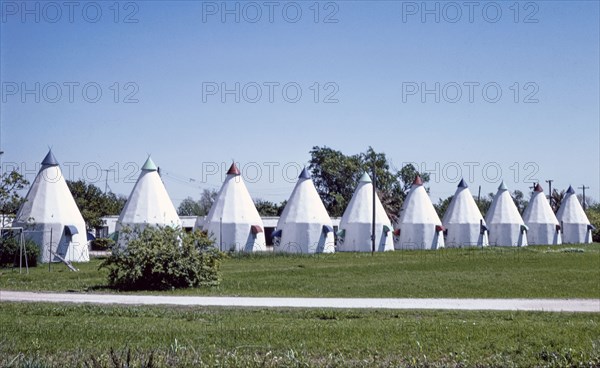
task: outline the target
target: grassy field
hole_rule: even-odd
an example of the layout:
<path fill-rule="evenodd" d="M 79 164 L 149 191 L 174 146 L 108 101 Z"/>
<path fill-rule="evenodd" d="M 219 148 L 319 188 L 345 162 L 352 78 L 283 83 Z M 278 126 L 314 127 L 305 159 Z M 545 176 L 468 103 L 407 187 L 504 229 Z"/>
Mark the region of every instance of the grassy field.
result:
<path fill-rule="evenodd" d="M 101 367 L 144 366 L 152 356 L 153 366 L 200 365 L 225 367 L 254 366 L 268 367 L 277 366 L 320 366 L 343 367 L 368 366 L 543 366 L 600 365 L 600 314 L 505 312 L 428 312 L 376 310 L 363 311 L 349 310 L 317 310 L 145 307 L 2 303 L 0 311 L 0 366 L 79 366 Z M 126 365 L 128 350 L 131 354 L 130 364 Z"/>
<path fill-rule="evenodd" d="M 263 254 L 259 255 L 235 255 L 223 261 L 221 287 L 210 289 L 197 289 L 179 290 L 167 293 L 182 295 L 274 296 L 339 297 L 441 297 L 458 298 L 462 297 L 499 298 L 519 297 L 530 298 L 600 298 L 600 243 L 590 245 L 566 246 L 533 246 L 522 248 L 488 248 L 444 249 L 436 251 L 410 251 L 379 253 L 372 256 L 368 253 L 342 253 L 327 255 L 301 256 Z M 29 275 L 19 274 L 17 269 L 0 269 L 0 289 L 11 290 L 113 292 L 106 288 L 106 270 L 98 271 L 99 259 L 86 264 L 78 264 L 79 272 L 70 272 L 63 264 L 53 264 L 51 273 L 44 265 L 32 269 Z M 574 247 L 584 252 L 574 252 Z"/>
<path fill-rule="evenodd" d="M 600 314 L 504 312 L 287 309 L 109 306 L 52 304 L 2 303 L 0 307 L 0 366 L 23 367 L 60 367 L 64 366 L 107 367 L 151 366 L 272 367 L 453 366 L 502 367 L 543 366 L 554 367 L 575 366 L 600 367 Z M 234 255 L 223 261 L 221 286 L 213 289 L 195 289 L 167 292 L 161 294 L 193 295 L 296 296 L 329 297 L 483 297 L 600 298 L 600 244 L 576 246 L 470 249 L 394 252 L 374 255 L 353 253 L 307 256 L 275 255 Z M 78 264 L 80 272 L 71 272 L 62 264 L 34 268 L 28 276 L 10 268 L 0 270 L 0 289 L 97 292 L 115 292 L 106 288 L 106 270 L 98 271 L 99 259 L 86 264 Z"/>

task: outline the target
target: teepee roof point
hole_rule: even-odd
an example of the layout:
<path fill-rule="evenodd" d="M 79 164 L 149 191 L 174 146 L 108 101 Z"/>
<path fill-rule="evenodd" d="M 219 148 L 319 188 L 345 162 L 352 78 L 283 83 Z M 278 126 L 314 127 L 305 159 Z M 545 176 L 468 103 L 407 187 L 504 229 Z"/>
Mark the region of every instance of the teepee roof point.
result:
<path fill-rule="evenodd" d="M 234 161 L 227 172 L 227 175 L 236 175 L 236 176 L 240 175 L 240 171 Z"/>
<path fill-rule="evenodd" d="M 299 179 L 310 179 L 311 177 L 306 167 L 305 166 L 301 173 L 299 177 Z"/>
<path fill-rule="evenodd" d="M 157 171 L 158 169 L 154 162 L 153 161 L 149 155 L 143 166 L 142 167 L 142 171 Z"/>
<path fill-rule="evenodd" d="M 359 181 L 359 182 L 364 183 L 371 183 L 372 181 L 369 175 L 365 172 L 361 177 Z"/>
<path fill-rule="evenodd" d="M 51 149 L 50 149 L 48 153 L 45 157 L 41 164 L 44 166 L 58 166 L 59 164 L 52 152 Z"/>

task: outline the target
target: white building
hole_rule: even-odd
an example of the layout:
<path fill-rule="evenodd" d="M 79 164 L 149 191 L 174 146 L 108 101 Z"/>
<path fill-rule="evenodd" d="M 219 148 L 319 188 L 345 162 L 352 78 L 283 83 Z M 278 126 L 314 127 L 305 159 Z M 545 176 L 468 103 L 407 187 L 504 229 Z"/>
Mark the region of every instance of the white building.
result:
<path fill-rule="evenodd" d="M 442 222 L 446 232 L 445 247 L 489 246 L 486 223 L 465 181 L 461 180 L 453 197 L 444 215 Z"/>
<path fill-rule="evenodd" d="M 526 209 L 523 214 L 523 220 L 528 227 L 527 240 L 529 244 L 552 245 L 562 244 L 561 235 L 561 229 L 558 221 L 544 193 L 542 188 L 539 184 L 535 184 L 534 191 Z"/>
<path fill-rule="evenodd" d="M 237 167 L 234 162 L 230 168 L 223 184 L 206 218 L 202 220 L 202 226 L 196 226 L 207 232 L 215 241 L 215 245 L 222 251 L 238 251 L 249 252 L 266 250 L 266 243 L 263 223 Z"/>
<path fill-rule="evenodd" d="M 44 263 L 60 261 L 62 259 L 72 262 L 89 262 L 89 255 L 87 233 L 84 220 L 69 189 L 63 176 L 58 162 L 50 150 L 42 162 L 42 166 L 25 197 L 25 201 L 17 213 L 13 226 L 18 227 L 24 227 L 26 236 L 36 242 L 40 248 L 40 260 Z"/>
<path fill-rule="evenodd" d="M 410 191 L 406 197 L 402 206 L 397 224 L 398 228 L 395 232 L 394 246 L 396 250 L 415 249 L 438 249 L 444 247 L 443 227 L 438 215 L 425 189 L 421 177 L 417 176 L 414 181 Z"/>
<path fill-rule="evenodd" d="M 331 220 L 308 172 L 305 168 L 300 175 L 293 191 L 282 213 L 277 226 L 277 230 L 273 234 L 275 241 L 275 251 L 306 254 L 321 253 L 331 253 L 335 251 L 335 238 L 333 224 Z"/>
<path fill-rule="evenodd" d="M 147 226 L 164 226 L 181 227 L 181 222 L 174 206 L 159 175 L 156 165 L 149 156 L 143 166 L 139 177 L 120 215 L 116 225 L 116 232 L 119 232 L 121 228 L 126 227 L 132 230 L 141 230 Z M 122 246 L 126 246 L 126 240 L 123 236 L 119 235 L 119 241 Z"/>
<path fill-rule="evenodd" d="M 570 185 L 558 211 L 556 216 L 561 226 L 563 243 L 573 244 L 580 243 L 592 243 L 592 231 L 594 228 L 589 221 L 572 187 Z"/>
<path fill-rule="evenodd" d="M 338 232 L 337 249 L 339 251 L 372 252 L 373 214 L 373 185 L 371 179 L 367 173 L 364 173 L 342 217 L 340 224 L 340 228 Z M 394 251 L 393 238 L 393 228 L 385 210 L 377 194 L 375 197 L 375 243 L 376 251 Z"/>
<path fill-rule="evenodd" d="M 493 199 L 485 218 L 489 232 L 489 239 L 490 245 L 501 246 L 527 246 L 527 228 L 504 182 L 502 182 L 499 187 L 497 192 Z"/>

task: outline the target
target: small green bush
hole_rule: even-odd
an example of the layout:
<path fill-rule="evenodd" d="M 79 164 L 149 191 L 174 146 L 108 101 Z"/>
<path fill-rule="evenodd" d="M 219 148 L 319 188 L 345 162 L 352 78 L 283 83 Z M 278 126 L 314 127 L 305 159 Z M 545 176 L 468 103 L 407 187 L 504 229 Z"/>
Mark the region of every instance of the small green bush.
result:
<path fill-rule="evenodd" d="M 107 250 L 114 244 L 114 240 L 107 238 L 96 238 L 96 239 L 92 241 L 91 245 L 93 250 L 98 250 L 102 251 Z"/>
<path fill-rule="evenodd" d="M 99 267 L 109 269 L 108 281 L 110 286 L 121 289 L 130 290 L 162 290 L 178 288 L 218 286 L 220 280 L 219 273 L 220 263 L 225 254 L 213 247 L 213 241 L 199 231 L 188 233 L 179 229 L 175 229 L 168 227 L 147 227 L 143 230 L 121 229 L 119 236 L 119 244 L 128 244 L 124 249 L 118 245 L 113 247 L 113 252 Z"/>
<path fill-rule="evenodd" d="M 0 266 L 19 265 L 20 246 L 17 238 L 13 237 L 0 239 Z M 40 251 L 38 245 L 30 239 L 25 239 L 25 248 L 28 266 L 33 267 L 37 266 L 37 261 Z M 23 264 L 25 264 L 25 257 L 22 258 Z"/>
<path fill-rule="evenodd" d="M 593 242 L 600 242 L 600 208 L 599 210 L 597 206 L 596 207 L 592 209 L 587 209 L 586 214 L 590 222 L 595 228 L 592 232 L 592 236 Z"/>
<path fill-rule="evenodd" d="M 559 250 L 561 251 L 559 252 L 566 253 L 584 253 L 585 251 L 584 249 L 580 248 L 564 248 Z"/>

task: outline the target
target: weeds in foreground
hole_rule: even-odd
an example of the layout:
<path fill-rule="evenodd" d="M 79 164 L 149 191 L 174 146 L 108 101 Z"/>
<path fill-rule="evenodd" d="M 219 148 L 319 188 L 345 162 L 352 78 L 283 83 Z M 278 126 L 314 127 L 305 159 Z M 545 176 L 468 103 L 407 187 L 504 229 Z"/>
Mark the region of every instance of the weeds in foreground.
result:
<path fill-rule="evenodd" d="M 282 351 L 264 350 L 256 350 L 246 347 L 241 347 L 229 350 L 211 349 L 200 351 L 190 348 L 171 348 L 163 351 L 159 350 L 145 351 L 126 348 L 119 350 L 110 349 L 109 352 L 89 355 L 81 354 L 66 354 L 49 357 L 17 355 L 9 359 L 0 359 L 0 363 L 3 367 L 28 368 L 50 368 L 68 366 L 91 368 L 125 368 L 134 367 L 147 368 L 188 366 L 211 367 L 258 367 L 265 368 L 288 367 L 399 367 L 519 367 L 523 362 L 514 361 L 510 355 L 500 353 L 472 360 L 467 354 L 451 352 L 443 359 L 433 360 L 421 353 L 414 356 L 392 356 L 374 352 L 367 354 L 359 352 L 352 354 L 337 352 L 321 355 L 316 355 L 302 351 L 291 349 Z M 528 366 L 541 367 L 600 367 L 600 351 L 596 348 L 592 354 L 575 351 L 569 348 L 558 351 L 544 348 L 538 355 L 529 360 Z"/>

